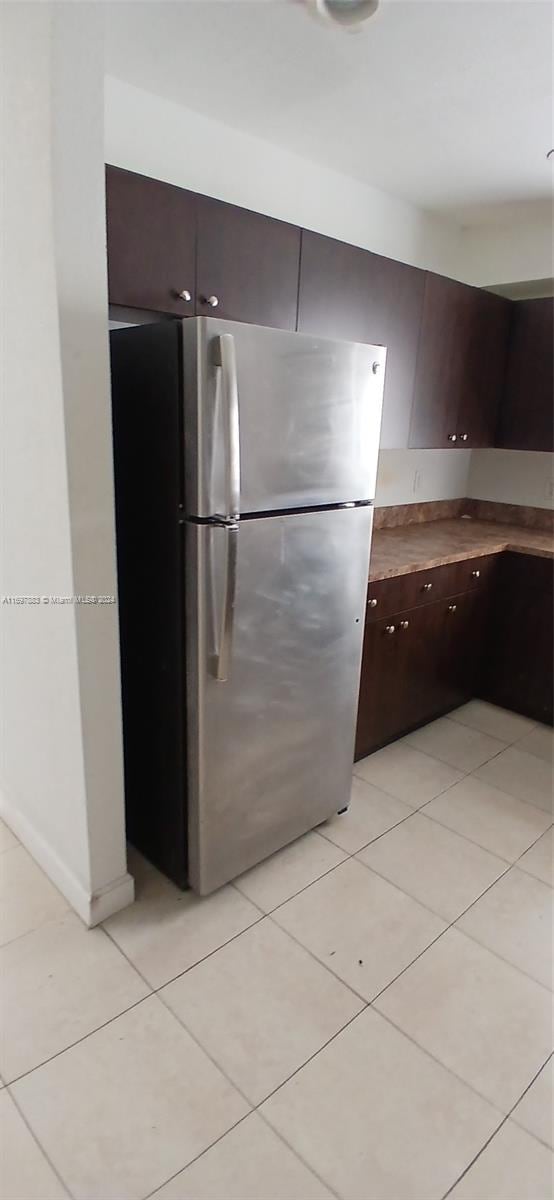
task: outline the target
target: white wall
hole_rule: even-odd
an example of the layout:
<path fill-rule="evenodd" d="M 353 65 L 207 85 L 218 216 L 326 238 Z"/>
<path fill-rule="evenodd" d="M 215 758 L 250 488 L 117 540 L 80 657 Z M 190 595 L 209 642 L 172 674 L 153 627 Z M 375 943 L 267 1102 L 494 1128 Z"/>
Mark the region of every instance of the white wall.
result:
<path fill-rule="evenodd" d="M 413 449 L 380 450 L 377 479 L 376 505 L 387 506 L 419 502 L 462 498 L 467 496 L 468 478 L 471 456 L 471 450 Z"/>
<path fill-rule="evenodd" d="M 472 452 L 467 495 L 472 498 L 551 509 L 554 508 L 554 454 L 542 452 L 496 449 L 481 449 Z"/>
<path fill-rule="evenodd" d="M 103 173 L 102 37 L 97 15 L 88 6 L 1 5 L 2 243 L 0 306 L 2 346 L 2 591 L 3 595 L 116 594 L 107 339 Z M 132 899 L 132 881 L 126 872 L 118 653 L 117 606 L 40 604 L 2 605 L 1 671 L 2 729 L 0 770 L 1 806 L 4 817 L 84 919 L 93 924 Z"/>
<path fill-rule="evenodd" d="M 554 273 L 554 250 L 551 205 L 521 205 L 520 211 L 510 216 L 510 209 L 505 215 L 499 214 L 497 219 L 463 230 L 458 243 L 459 258 L 456 267 L 456 277 L 477 286 L 490 286 L 550 278 Z"/>
<path fill-rule="evenodd" d="M 107 76 L 105 86 L 105 140 L 106 162 L 223 199 L 413 264 L 450 274 L 458 268 L 460 230 L 456 225 L 434 217 L 412 205 L 246 133 L 116 79 Z"/>

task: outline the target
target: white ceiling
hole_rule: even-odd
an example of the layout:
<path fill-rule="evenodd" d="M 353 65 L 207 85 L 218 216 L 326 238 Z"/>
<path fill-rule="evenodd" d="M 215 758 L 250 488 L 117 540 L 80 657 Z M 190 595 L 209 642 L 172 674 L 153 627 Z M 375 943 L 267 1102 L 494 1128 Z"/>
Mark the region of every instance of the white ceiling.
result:
<path fill-rule="evenodd" d="M 315 21 L 298 0 L 178 0 L 174 2 L 107 4 L 107 73 L 268 140 L 422 206 L 471 225 L 498 207 L 547 201 L 552 187 L 552 162 L 545 159 L 552 144 L 552 4 L 540 0 L 381 0 L 381 8 L 362 31 L 351 35 Z"/>

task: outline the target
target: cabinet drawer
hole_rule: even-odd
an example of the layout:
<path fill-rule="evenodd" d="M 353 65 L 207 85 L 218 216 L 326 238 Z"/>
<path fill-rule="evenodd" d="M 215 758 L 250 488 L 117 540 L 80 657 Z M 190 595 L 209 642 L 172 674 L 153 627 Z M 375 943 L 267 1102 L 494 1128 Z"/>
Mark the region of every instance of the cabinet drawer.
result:
<path fill-rule="evenodd" d="M 490 578 L 495 566 L 497 555 L 491 555 L 474 559 L 470 559 L 369 583 L 367 601 L 367 620 L 372 621 L 412 608 L 484 586 Z"/>
<path fill-rule="evenodd" d="M 490 581 L 496 568 L 498 555 L 489 555 L 460 562 L 451 566 L 457 567 L 453 580 L 455 584 L 454 592 L 459 593 L 484 588 Z"/>
<path fill-rule="evenodd" d="M 460 564 L 446 564 L 446 565 L 369 583 L 367 602 L 367 619 L 372 621 L 399 612 L 422 605 L 451 594 L 458 590 L 456 583 L 456 570 Z"/>

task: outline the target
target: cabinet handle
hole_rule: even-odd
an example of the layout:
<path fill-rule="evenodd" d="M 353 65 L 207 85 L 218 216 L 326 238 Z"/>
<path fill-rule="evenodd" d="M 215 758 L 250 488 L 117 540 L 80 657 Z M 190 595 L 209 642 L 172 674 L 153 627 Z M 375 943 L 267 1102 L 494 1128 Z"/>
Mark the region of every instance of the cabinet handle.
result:
<path fill-rule="evenodd" d="M 186 288 L 178 292 L 178 297 L 187 303 L 191 301 L 192 297 L 191 293 Z"/>
<path fill-rule="evenodd" d="M 409 621 L 407 620 L 403 620 L 401 621 L 400 622 L 400 626 L 399 626 L 401 630 L 406 630 L 409 626 Z"/>
<path fill-rule="evenodd" d="M 380 363 L 376 361 L 372 363 L 372 374 L 377 375 L 380 369 Z"/>
<path fill-rule="evenodd" d="M 457 608 L 457 604 L 450 604 L 448 607 L 448 612 L 452 613 L 456 612 Z"/>
<path fill-rule="evenodd" d="M 455 443 L 457 440 L 457 435 L 455 434 L 451 434 L 449 435 L 448 436 L 448 441 Z"/>
<path fill-rule="evenodd" d="M 432 590 L 433 586 L 433 582 L 428 582 L 423 585 L 421 590 L 425 592 Z"/>
<path fill-rule="evenodd" d="M 213 308 L 217 307 L 219 303 L 219 299 L 216 295 L 212 295 L 207 297 L 203 297 L 203 303 L 204 303 Z"/>
<path fill-rule="evenodd" d="M 385 626 L 385 632 L 390 635 L 390 634 L 394 634 L 396 628 L 395 625 L 389 625 Z"/>
<path fill-rule="evenodd" d="M 464 433 L 460 435 L 460 440 L 464 442 L 466 442 L 468 439 L 468 433 Z"/>
<path fill-rule="evenodd" d="M 370 608 L 374 608 L 376 607 L 378 602 L 376 598 L 371 598 L 368 602 L 368 607 Z"/>
<path fill-rule="evenodd" d="M 475 579 L 479 579 L 480 577 L 480 571 L 481 570 L 477 569 L 471 572 L 471 576 Z"/>

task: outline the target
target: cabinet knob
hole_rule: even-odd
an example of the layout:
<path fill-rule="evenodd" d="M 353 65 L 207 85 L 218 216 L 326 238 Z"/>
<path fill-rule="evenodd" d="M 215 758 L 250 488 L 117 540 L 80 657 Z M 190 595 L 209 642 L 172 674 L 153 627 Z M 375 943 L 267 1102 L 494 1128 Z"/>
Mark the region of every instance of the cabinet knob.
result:
<path fill-rule="evenodd" d="M 203 298 L 203 302 L 209 306 L 213 308 L 217 307 L 219 303 L 219 299 L 216 295 L 212 295 L 207 297 Z"/>
<path fill-rule="evenodd" d="M 400 629 L 405 630 L 409 627 L 409 621 L 407 620 L 403 620 L 401 621 L 400 622 Z"/>
<path fill-rule="evenodd" d="M 460 435 L 460 440 L 464 442 L 466 442 L 468 439 L 468 433 L 464 433 Z"/>
<path fill-rule="evenodd" d="M 390 635 L 390 634 L 394 634 L 396 626 L 392 625 L 389 625 L 385 626 L 385 632 Z"/>
<path fill-rule="evenodd" d="M 452 613 L 456 612 L 457 608 L 457 604 L 450 604 L 448 607 L 448 612 Z"/>
<path fill-rule="evenodd" d="M 424 592 L 428 592 L 433 589 L 433 584 L 432 582 L 428 582 L 424 584 L 423 583 L 422 590 Z"/>
<path fill-rule="evenodd" d="M 481 570 L 477 569 L 471 572 L 471 574 L 472 578 L 476 579 L 480 578 L 480 571 Z"/>
<path fill-rule="evenodd" d="M 371 598 L 368 602 L 368 607 L 370 608 L 374 608 L 376 607 L 378 602 L 376 598 Z"/>
<path fill-rule="evenodd" d="M 451 434 L 449 435 L 448 436 L 448 441 L 455 443 L 457 440 L 457 435 L 455 434 Z"/>
<path fill-rule="evenodd" d="M 189 290 L 185 289 L 178 292 L 178 297 L 187 303 L 191 301 L 192 296 Z"/>

